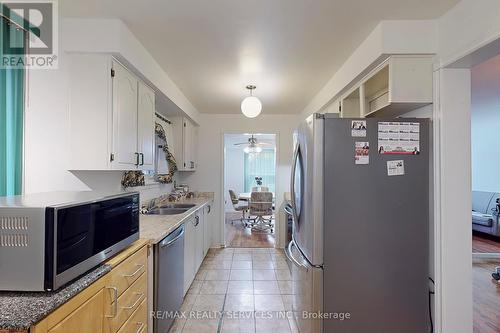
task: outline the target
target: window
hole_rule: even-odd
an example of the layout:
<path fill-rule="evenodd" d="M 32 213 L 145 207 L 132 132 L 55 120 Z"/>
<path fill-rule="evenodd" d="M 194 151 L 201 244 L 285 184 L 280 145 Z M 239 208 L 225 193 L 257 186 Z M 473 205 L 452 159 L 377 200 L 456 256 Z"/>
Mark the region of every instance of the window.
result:
<path fill-rule="evenodd" d="M 0 68 L 0 196 L 21 194 L 22 190 L 23 158 L 23 125 L 24 103 L 24 69 L 18 69 Z M 9 25 L 6 19 L 0 17 L 0 58 L 3 58 L 5 45 L 24 45 L 25 38 L 25 34 L 23 30 L 17 30 L 14 25 Z M 24 52 L 24 48 L 20 47 L 19 52 Z"/>
<path fill-rule="evenodd" d="M 245 153 L 244 173 L 245 185 L 245 192 L 251 192 L 253 186 L 258 186 L 255 177 L 262 177 L 262 186 L 267 186 L 271 192 L 275 192 L 275 167 L 276 163 L 275 154 L 275 149 L 263 149 L 262 153 Z"/>

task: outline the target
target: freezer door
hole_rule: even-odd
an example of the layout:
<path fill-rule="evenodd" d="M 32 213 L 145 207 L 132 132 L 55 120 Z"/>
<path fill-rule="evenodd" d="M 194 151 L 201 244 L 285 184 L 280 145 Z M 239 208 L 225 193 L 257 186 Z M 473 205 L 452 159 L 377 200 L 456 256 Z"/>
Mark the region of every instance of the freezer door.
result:
<path fill-rule="evenodd" d="M 317 333 L 321 332 L 322 321 L 315 315 L 322 311 L 322 291 L 323 269 L 311 266 L 301 253 L 292 239 L 285 252 L 289 260 L 292 264 L 291 272 L 292 278 L 292 290 L 293 304 L 292 302 L 293 315 L 298 329 L 300 333 Z"/>
<path fill-rule="evenodd" d="M 291 189 L 291 200 L 293 216 L 293 237 L 297 245 L 307 260 L 313 265 L 318 266 L 323 264 L 323 154 L 324 120 L 318 115 L 314 114 L 301 123 L 298 129 L 294 134 L 294 153 L 292 166 Z"/>

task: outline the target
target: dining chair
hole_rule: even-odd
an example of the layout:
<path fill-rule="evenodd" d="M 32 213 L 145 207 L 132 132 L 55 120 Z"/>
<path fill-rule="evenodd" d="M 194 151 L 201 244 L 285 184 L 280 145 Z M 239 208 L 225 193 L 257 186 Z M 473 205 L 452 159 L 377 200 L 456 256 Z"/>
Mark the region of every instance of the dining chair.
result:
<path fill-rule="evenodd" d="M 237 212 L 241 212 L 242 214 L 241 218 L 231 220 L 231 224 L 234 224 L 234 221 L 240 221 L 244 226 L 247 223 L 243 221 L 247 219 L 245 215 L 249 208 L 248 206 L 248 202 L 244 201 L 241 201 L 242 203 L 240 204 L 240 199 L 239 201 L 238 197 L 234 191 L 230 189 L 229 191 L 230 197 L 232 203 L 233 209 L 237 211 Z"/>
<path fill-rule="evenodd" d="M 264 191 L 259 192 L 252 192 L 250 201 L 249 206 L 249 219 L 254 221 L 246 224 L 253 229 L 264 230 L 262 231 L 270 230 L 272 234 L 274 232 L 273 217 L 273 196 L 272 192 Z"/>

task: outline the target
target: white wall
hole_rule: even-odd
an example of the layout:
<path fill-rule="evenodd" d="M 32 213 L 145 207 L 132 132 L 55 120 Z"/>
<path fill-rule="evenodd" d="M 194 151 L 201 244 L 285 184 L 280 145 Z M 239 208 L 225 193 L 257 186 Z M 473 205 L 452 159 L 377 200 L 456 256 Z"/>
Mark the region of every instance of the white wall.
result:
<path fill-rule="evenodd" d="M 224 195 L 225 207 L 226 211 L 232 211 L 232 203 L 229 194 L 229 189 L 234 190 L 236 194 L 244 192 L 244 160 L 245 156 L 242 147 L 236 147 L 226 144 L 225 151 L 225 184 Z M 247 137 L 242 137 L 243 141 L 245 141 Z"/>
<path fill-rule="evenodd" d="M 471 103 L 472 169 L 472 189 L 484 191 L 500 192 L 500 177 L 498 177 L 498 167 L 500 164 L 500 121 L 500 56 L 498 56 L 472 68 L 471 73 L 472 78 L 471 87 L 472 92 Z"/>
<path fill-rule="evenodd" d="M 218 223 L 214 231 L 214 246 L 221 245 L 223 241 L 223 216 L 222 212 L 223 206 L 222 198 L 223 156 L 223 133 L 258 133 L 277 134 L 277 168 L 276 191 L 276 206 L 278 210 L 283 203 L 284 193 L 289 191 L 289 186 L 293 144 L 292 134 L 301 117 L 297 115 L 262 115 L 252 120 L 241 115 L 201 114 L 198 136 L 198 167 L 196 172 L 192 173 L 185 172 L 179 179 L 183 182 L 187 182 L 193 189 L 201 191 L 211 191 L 215 192 L 214 212 Z M 278 221 L 281 227 L 285 221 L 283 213 L 279 210 Z M 278 241 L 282 240 L 284 228 L 281 228 Z"/>

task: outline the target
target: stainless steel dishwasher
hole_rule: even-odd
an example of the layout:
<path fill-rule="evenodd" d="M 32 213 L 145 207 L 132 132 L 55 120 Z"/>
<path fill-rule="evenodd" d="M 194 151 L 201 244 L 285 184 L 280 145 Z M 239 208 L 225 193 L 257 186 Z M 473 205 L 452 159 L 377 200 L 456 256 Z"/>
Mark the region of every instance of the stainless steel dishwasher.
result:
<path fill-rule="evenodd" d="M 183 300 L 184 266 L 184 225 L 182 225 L 175 230 L 155 246 L 154 251 L 154 312 L 155 310 L 154 329 L 154 333 L 167 333 L 174 320 L 172 314 L 180 310 Z"/>

